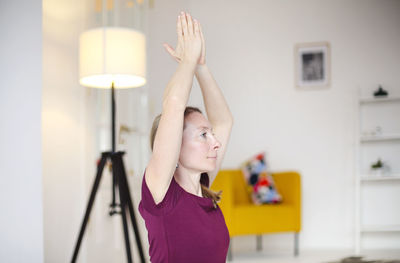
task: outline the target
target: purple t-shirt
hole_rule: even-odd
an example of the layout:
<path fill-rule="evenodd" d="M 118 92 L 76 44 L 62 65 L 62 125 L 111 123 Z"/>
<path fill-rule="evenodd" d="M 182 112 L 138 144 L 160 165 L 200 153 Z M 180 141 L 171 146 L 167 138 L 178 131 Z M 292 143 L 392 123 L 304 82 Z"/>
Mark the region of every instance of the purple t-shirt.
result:
<path fill-rule="evenodd" d="M 139 211 L 145 221 L 145 224 L 148 231 L 150 261 L 154 263 L 166 262 L 171 263 L 202 263 L 206 262 L 211 263 L 219 263 L 226 262 L 226 257 L 229 244 L 229 233 L 221 210 L 217 204 L 216 209 L 210 198 L 203 198 L 187 192 L 179 185 L 173 177 L 164 198 L 159 204 L 155 204 L 154 200 L 146 183 L 144 173 L 142 184 L 142 199 L 139 204 Z M 208 175 L 203 173 L 201 182 L 208 186 Z M 204 174 L 207 178 L 203 178 Z"/>

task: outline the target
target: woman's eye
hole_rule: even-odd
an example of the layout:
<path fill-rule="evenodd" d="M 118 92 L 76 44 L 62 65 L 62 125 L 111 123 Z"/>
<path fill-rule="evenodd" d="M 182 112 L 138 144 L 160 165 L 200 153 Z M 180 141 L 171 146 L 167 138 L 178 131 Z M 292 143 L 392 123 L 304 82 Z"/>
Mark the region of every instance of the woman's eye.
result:
<path fill-rule="evenodd" d="M 201 136 L 206 137 L 207 133 L 205 132 L 201 134 Z"/>

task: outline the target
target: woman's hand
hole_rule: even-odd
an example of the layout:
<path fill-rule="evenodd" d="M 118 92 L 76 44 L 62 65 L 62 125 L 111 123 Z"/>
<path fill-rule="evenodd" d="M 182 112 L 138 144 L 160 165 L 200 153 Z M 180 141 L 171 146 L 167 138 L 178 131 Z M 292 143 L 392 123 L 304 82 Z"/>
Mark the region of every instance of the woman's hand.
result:
<path fill-rule="evenodd" d="M 202 45 L 200 57 L 198 61 L 198 64 L 201 65 L 205 65 L 206 61 L 205 63 L 205 57 L 206 53 L 205 48 L 205 43 L 202 31 L 202 28 L 200 23 L 199 21 L 199 26 L 200 34 Z"/>
<path fill-rule="evenodd" d="M 205 49 L 204 40 L 202 32 L 200 23 L 195 19 L 192 20 L 191 14 L 182 12 L 178 17 L 177 24 L 176 26 L 178 39 L 176 48 L 174 49 L 169 45 L 165 42 L 163 45 L 168 53 L 179 63 L 185 60 L 194 60 L 199 65 L 205 64 Z"/>

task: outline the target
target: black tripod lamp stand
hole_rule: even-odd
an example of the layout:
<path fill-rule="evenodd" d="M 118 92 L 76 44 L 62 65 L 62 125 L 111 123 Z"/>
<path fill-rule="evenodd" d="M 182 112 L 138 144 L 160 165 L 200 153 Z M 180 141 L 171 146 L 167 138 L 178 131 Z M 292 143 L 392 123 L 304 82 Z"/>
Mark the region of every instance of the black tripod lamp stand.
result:
<path fill-rule="evenodd" d="M 101 179 L 104 168 L 107 162 L 111 163 L 112 171 L 112 200 L 110 206 L 109 215 L 121 215 L 126 249 L 127 261 L 132 263 L 132 256 L 130 246 L 128 227 L 128 217 L 132 224 L 137 247 L 141 263 L 145 262 L 144 255 L 134 210 L 128 182 L 123 162 L 123 158 L 124 152 L 116 151 L 115 142 L 115 115 L 116 111 L 115 94 L 115 88 L 122 88 L 139 87 L 144 85 L 146 81 L 144 77 L 145 75 L 146 62 L 145 37 L 142 33 L 132 29 L 112 27 L 113 28 L 102 27 L 83 32 L 80 38 L 80 83 L 84 86 L 100 88 L 111 88 L 111 139 L 112 147 L 111 151 L 103 152 L 97 167 L 97 172 L 91 192 L 71 261 L 76 262 L 79 250 L 86 227 Z M 118 191 L 119 203 L 116 200 L 116 193 Z"/>

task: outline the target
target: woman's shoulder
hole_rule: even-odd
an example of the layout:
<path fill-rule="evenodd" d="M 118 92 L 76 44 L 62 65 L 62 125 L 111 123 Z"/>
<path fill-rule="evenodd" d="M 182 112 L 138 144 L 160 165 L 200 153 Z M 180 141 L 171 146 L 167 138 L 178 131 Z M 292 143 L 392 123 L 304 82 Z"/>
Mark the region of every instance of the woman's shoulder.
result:
<path fill-rule="evenodd" d="M 161 210 L 163 215 L 175 207 L 178 201 L 181 194 L 181 190 L 178 185 L 174 177 L 172 176 L 169 186 L 164 196 L 160 202 L 156 202 L 148 186 L 146 179 L 146 170 L 143 175 L 142 184 L 142 196 L 141 203 L 145 209 L 151 212 L 155 212 L 160 215 Z"/>

